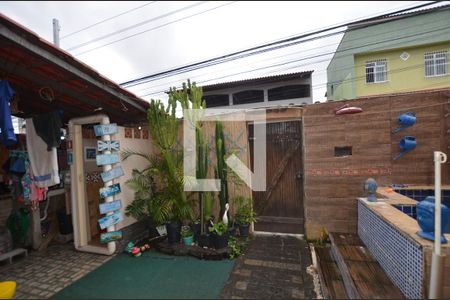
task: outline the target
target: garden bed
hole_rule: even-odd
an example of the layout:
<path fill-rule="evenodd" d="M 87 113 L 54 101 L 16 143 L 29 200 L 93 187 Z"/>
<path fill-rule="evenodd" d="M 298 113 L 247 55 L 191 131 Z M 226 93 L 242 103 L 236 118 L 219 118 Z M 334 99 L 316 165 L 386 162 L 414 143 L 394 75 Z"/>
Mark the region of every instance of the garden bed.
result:
<path fill-rule="evenodd" d="M 220 249 L 209 248 L 205 247 L 201 247 L 194 244 L 190 246 L 182 243 L 170 245 L 168 242 L 167 236 L 162 236 L 157 238 L 141 240 L 135 244 L 139 247 L 147 243 L 151 245 L 151 248 L 157 251 L 168 255 L 181 256 L 192 256 L 200 259 L 209 260 L 216 260 L 229 259 L 232 254 L 233 249 L 232 249 L 231 245 Z M 245 238 L 237 238 L 237 244 L 241 245 L 245 245 L 247 243 Z"/>

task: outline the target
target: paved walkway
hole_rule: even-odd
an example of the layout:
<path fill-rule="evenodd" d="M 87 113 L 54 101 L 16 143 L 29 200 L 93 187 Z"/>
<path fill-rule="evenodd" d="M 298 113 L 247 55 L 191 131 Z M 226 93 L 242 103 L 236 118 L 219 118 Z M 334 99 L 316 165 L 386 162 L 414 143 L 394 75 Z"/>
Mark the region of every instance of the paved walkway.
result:
<path fill-rule="evenodd" d="M 14 257 L 12 265 L 6 262 L 0 264 L 0 281 L 12 280 L 17 282 L 17 286 L 15 299 L 44 299 L 49 297 L 93 270 L 111 258 L 110 256 L 106 256 L 76 251 L 72 243 L 62 245 L 58 244 L 50 245 L 48 249 L 40 252 L 34 251 L 29 252 L 29 256 L 25 258 Z"/>
<path fill-rule="evenodd" d="M 269 235 L 271 236 L 258 236 L 252 241 L 247 250 L 245 255 L 238 258 L 227 282 L 221 294 L 221 299 L 266 299 L 270 298 L 289 299 L 311 299 L 316 297 L 314 290 L 313 277 L 307 273 L 307 268 L 312 264 L 311 261 L 310 251 L 307 242 L 293 237 Z"/>

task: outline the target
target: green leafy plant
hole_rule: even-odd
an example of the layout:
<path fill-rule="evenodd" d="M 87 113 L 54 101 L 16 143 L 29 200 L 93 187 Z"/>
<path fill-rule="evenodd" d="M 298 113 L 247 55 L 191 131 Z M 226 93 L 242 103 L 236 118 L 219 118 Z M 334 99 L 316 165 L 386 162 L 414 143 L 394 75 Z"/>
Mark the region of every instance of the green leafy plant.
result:
<path fill-rule="evenodd" d="M 236 258 L 242 255 L 243 255 L 249 244 L 251 239 L 248 236 L 245 240 L 241 241 L 234 237 L 229 237 L 228 242 L 229 248 L 230 246 L 231 251 L 228 258 L 232 259 Z"/>
<path fill-rule="evenodd" d="M 235 197 L 233 201 L 238 204 L 238 207 L 235 218 L 237 223 L 243 225 L 247 225 L 253 222 L 256 222 L 256 212 L 253 210 L 252 199 L 247 197 L 237 196 L 239 197 Z"/>
<path fill-rule="evenodd" d="M 174 88 L 170 88 L 168 103 L 166 107 L 160 100 L 151 100 L 147 114 L 150 132 L 153 143 L 156 148 L 156 155 L 148 155 L 131 150 L 126 150 L 123 154 L 123 159 L 136 155 L 145 158 L 149 163 L 149 167 L 140 174 L 136 173 L 134 179 L 129 183 L 135 191 L 135 193 L 146 189 L 144 182 L 140 177 L 145 176 L 158 175 L 153 177 L 158 179 L 158 191 L 151 196 L 143 198 L 136 194 L 135 199 L 130 205 L 128 212 L 136 216 L 149 214 L 158 225 L 173 221 L 192 220 L 193 218 L 192 203 L 184 191 L 183 162 L 183 153 L 178 147 L 177 142 L 179 138 L 180 121 L 176 116 L 177 102 L 184 103 L 189 98 L 186 85 L 183 83 L 183 90 L 179 91 Z"/>
<path fill-rule="evenodd" d="M 181 237 L 186 238 L 192 236 L 193 236 L 193 231 L 187 226 L 183 226 L 181 231 L 180 234 L 181 232 Z"/>
<path fill-rule="evenodd" d="M 228 241 L 228 244 L 231 250 L 230 255 L 229 253 L 229 258 L 232 259 L 239 257 L 241 254 L 242 256 L 242 251 L 241 247 L 238 243 L 237 239 L 234 237 L 230 237 Z"/>
<path fill-rule="evenodd" d="M 218 235 L 221 236 L 226 233 L 228 232 L 228 228 L 227 224 L 226 224 L 221 221 L 218 222 L 213 225 L 214 226 L 209 227 L 209 230 L 210 232 Z"/>
<path fill-rule="evenodd" d="M 154 196 L 155 187 L 153 178 L 148 171 L 140 171 L 134 168 L 132 172 L 132 177 L 125 182 L 134 192 L 134 199 L 126 208 L 125 214 L 134 218 L 140 220 L 152 215 Z"/>

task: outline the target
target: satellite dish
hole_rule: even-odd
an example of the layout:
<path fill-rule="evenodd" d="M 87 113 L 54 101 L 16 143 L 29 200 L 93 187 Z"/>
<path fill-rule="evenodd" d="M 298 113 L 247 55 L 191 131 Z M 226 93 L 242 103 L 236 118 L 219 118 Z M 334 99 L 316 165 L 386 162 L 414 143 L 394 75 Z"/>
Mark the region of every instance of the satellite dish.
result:
<path fill-rule="evenodd" d="M 365 181 L 364 186 L 364 190 L 367 194 L 367 200 L 371 202 L 375 202 L 377 201 L 376 192 L 378 186 L 376 182 L 373 178 L 369 178 Z"/>

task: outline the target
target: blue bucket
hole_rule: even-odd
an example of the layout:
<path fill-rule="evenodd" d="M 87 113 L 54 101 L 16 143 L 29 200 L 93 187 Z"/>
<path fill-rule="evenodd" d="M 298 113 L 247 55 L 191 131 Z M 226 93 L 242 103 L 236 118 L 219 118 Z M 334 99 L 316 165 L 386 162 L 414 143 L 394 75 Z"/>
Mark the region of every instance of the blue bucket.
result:
<path fill-rule="evenodd" d="M 413 136 L 404 136 L 400 141 L 400 148 L 405 151 L 409 151 L 415 149 L 416 147 L 416 138 Z"/>
<path fill-rule="evenodd" d="M 408 127 L 414 125 L 416 122 L 416 118 L 415 114 L 411 112 L 408 112 L 401 115 L 400 116 L 398 120 L 399 124 L 403 127 Z"/>

